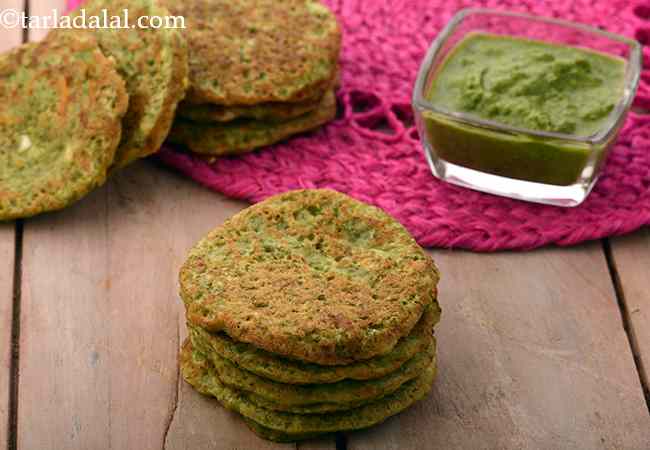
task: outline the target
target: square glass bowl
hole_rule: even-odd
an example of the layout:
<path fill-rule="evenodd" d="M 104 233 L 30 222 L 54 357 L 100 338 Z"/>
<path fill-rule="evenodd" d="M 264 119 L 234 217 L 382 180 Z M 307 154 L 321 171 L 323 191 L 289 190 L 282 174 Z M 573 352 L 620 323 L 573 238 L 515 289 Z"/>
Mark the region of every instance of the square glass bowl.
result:
<path fill-rule="evenodd" d="M 567 207 L 577 206 L 588 196 L 597 179 L 608 152 L 615 140 L 628 112 L 637 88 L 641 65 L 641 47 L 636 41 L 581 24 L 523 14 L 484 9 L 467 9 L 458 12 L 431 45 L 421 66 L 413 93 L 413 104 L 418 130 L 430 168 L 436 177 L 447 182 L 481 191 L 522 200 Z M 624 86 L 618 102 L 597 132 L 589 136 L 540 131 L 510 126 L 462 112 L 449 110 L 428 100 L 427 95 L 438 72 L 450 51 L 469 33 L 483 33 L 522 38 L 581 48 L 619 57 L 625 60 Z"/>

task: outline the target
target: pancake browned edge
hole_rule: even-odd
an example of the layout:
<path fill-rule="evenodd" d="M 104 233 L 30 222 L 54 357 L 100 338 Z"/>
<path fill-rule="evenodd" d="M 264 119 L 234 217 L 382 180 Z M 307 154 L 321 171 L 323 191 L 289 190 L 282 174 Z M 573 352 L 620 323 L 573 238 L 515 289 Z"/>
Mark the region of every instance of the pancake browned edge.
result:
<path fill-rule="evenodd" d="M 194 349 L 207 357 L 220 380 L 226 386 L 246 393 L 253 402 L 268 409 L 298 413 L 318 413 L 341 410 L 345 410 L 371 402 L 395 391 L 405 383 L 417 377 L 430 365 L 436 350 L 432 336 L 425 351 L 416 355 L 394 371 L 382 377 L 369 380 L 346 380 L 334 383 L 299 385 L 280 383 L 260 376 L 240 368 L 231 362 L 210 351 L 209 347 L 199 340 L 191 340 Z"/>
<path fill-rule="evenodd" d="M 26 44 L 0 56 L 0 220 L 29 217 L 44 212 L 63 208 L 78 200 L 90 191 L 104 183 L 108 168 L 112 162 L 121 136 L 121 120 L 127 108 L 128 98 L 123 81 L 116 71 L 114 62 L 103 55 L 94 37 L 88 33 L 78 30 L 55 29 L 40 43 Z"/>
<path fill-rule="evenodd" d="M 114 59 L 119 73 L 125 80 L 130 99 L 129 108 L 123 122 L 124 132 L 114 160 L 113 168 L 120 168 L 133 161 L 158 151 L 169 132 L 178 103 L 184 98 L 188 83 L 188 53 L 186 41 L 180 29 L 169 27 L 156 28 L 136 26 L 128 29 L 104 28 L 93 30 L 103 52 Z M 160 6 L 153 0 L 93 0 L 85 4 L 83 8 L 88 15 L 100 15 L 105 8 L 110 16 L 122 15 L 124 10 L 128 10 L 130 21 L 136 24 L 141 17 L 169 17 L 171 12 Z"/>
<path fill-rule="evenodd" d="M 275 196 L 242 211 L 211 232 L 192 249 L 180 273 L 180 295 L 185 303 L 188 321 L 211 332 L 223 331 L 233 339 L 284 357 L 324 365 L 344 365 L 389 353 L 401 338 L 408 335 L 437 295 L 438 272 L 433 262 L 398 221 L 381 210 L 331 190 L 298 190 Z"/>
<path fill-rule="evenodd" d="M 230 122 L 236 119 L 242 118 L 258 120 L 258 121 L 281 122 L 296 118 L 316 109 L 321 103 L 321 98 L 315 101 L 311 100 L 302 102 L 286 103 L 262 103 L 257 105 L 243 106 L 225 106 L 209 104 L 193 105 L 194 104 L 181 103 L 178 110 L 178 116 L 183 119 L 201 123 L 215 123 Z"/>
<path fill-rule="evenodd" d="M 293 436 L 298 439 L 326 433 L 361 429 L 376 425 L 407 408 L 423 398 L 430 392 L 436 373 L 436 364 L 435 360 L 424 370 L 420 376 L 404 384 L 396 391 L 378 400 L 353 409 L 323 414 L 296 414 L 269 410 L 252 403 L 246 394 L 226 386 L 222 383 L 206 358 L 192 348 L 190 342 L 186 341 L 181 352 L 180 362 L 182 377 L 200 393 L 213 396 L 226 408 L 237 412 L 246 418 L 263 427 L 285 436 Z"/>
<path fill-rule="evenodd" d="M 187 324 L 190 337 L 195 344 L 200 341 L 208 348 L 204 350 L 199 348 L 204 354 L 214 353 L 231 361 L 241 368 L 271 380 L 289 384 L 318 384 L 335 383 L 346 379 L 357 380 L 366 380 L 383 377 L 396 370 L 417 354 L 425 350 L 430 342 L 435 324 L 439 321 L 441 312 L 436 300 L 426 310 L 410 334 L 402 338 L 390 352 L 373 358 L 346 365 L 324 366 L 287 359 L 257 348 L 249 344 L 234 341 L 223 333 L 211 333 L 191 323 Z"/>
<path fill-rule="evenodd" d="M 242 154 L 277 142 L 299 133 L 305 132 L 321 126 L 334 118 L 336 114 L 336 100 L 333 92 L 328 92 L 317 109 L 301 116 L 284 122 L 264 122 L 248 119 L 240 119 L 232 122 L 208 124 L 179 119 L 175 121 L 169 137 L 171 143 L 186 145 L 192 152 L 220 156 Z"/>
<path fill-rule="evenodd" d="M 271 122 L 285 122 L 291 119 L 296 118 L 315 110 L 323 103 L 324 96 L 329 92 L 338 89 L 339 81 L 339 71 L 337 70 L 334 78 L 322 93 L 315 98 L 297 102 L 269 102 L 252 105 L 237 105 L 227 106 L 211 104 L 193 104 L 186 102 L 180 102 L 177 114 L 180 118 L 197 122 L 210 123 L 229 122 L 240 118 Z"/>
<path fill-rule="evenodd" d="M 187 97 L 189 103 L 211 103 L 221 105 L 252 105 L 268 102 L 299 102 L 319 97 L 331 83 L 337 69 L 341 38 L 340 30 L 334 15 L 321 2 L 310 0 L 237 0 L 164 0 L 163 4 L 175 15 L 186 17 L 186 32 L 190 53 L 190 87 Z"/>
<path fill-rule="evenodd" d="M 312 433 L 290 434 L 285 433 L 265 427 L 246 417 L 242 417 L 244 421 L 251 431 L 252 431 L 260 437 L 267 440 L 280 443 L 287 443 L 294 442 L 321 437 L 325 434 L 321 433 Z"/>

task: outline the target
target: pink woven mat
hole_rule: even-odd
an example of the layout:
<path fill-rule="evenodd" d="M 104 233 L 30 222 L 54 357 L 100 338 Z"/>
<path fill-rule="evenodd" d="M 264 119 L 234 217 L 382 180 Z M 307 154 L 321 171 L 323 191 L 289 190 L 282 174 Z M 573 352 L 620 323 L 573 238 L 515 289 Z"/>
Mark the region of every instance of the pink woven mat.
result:
<path fill-rule="evenodd" d="M 512 0 L 465 1 L 461 0 L 331 0 L 326 2 L 338 16 L 344 31 L 342 58 L 342 86 L 338 94 L 341 112 L 339 118 L 320 130 L 242 157 L 220 159 L 212 165 L 168 147 L 159 154 L 159 159 L 208 187 L 232 197 L 256 202 L 274 194 L 297 188 L 330 187 L 381 207 L 402 222 L 423 246 L 471 249 L 477 251 L 492 251 L 504 249 L 529 249 L 549 244 L 568 245 L 632 231 L 650 222 L 650 116 L 631 115 L 608 161 L 604 174 L 588 200 L 580 207 L 569 209 L 532 204 L 488 195 L 439 182 L 430 173 L 413 125 L 410 98 L 418 67 L 431 41 L 457 10 L 467 7 L 485 7 L 527 12 L 582 22 L 636 38 L 644 45 L 645 68 L 635 105 L 650 109 L 650 3 L 626 0 L 576 0 L 572 1 Z"/>

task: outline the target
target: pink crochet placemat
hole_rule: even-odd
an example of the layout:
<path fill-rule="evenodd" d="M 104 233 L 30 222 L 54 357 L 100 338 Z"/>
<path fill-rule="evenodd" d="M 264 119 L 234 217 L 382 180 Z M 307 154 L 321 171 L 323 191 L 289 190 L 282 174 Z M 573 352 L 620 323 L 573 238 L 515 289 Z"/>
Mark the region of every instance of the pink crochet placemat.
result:
<path fill-rule="evenodd" d="M 569 209 L 532 204 L 498 197 L 446 184 L 433 178 L 426 163 L 412 120 L 410 100 L 413 83 L 423 55 L 436 34 L 459 9 L 467 7 L 485 7 L 526 12 L 581 22 L 637 38 L 644 46 L 645 67 L 635 106 L 650 109 L 650 4 L 642 1 L 620 0 L 492 0 L 474 1 L 452 0 L 331 0 L 326 2 L 338 16 L 344 31 L 342 58 L 342 86 L 338 94 L 340 109 L 339 118 L 322 129 L 245 156 L 221 159 L 212 164 L 167 147 L 159 155 L 160 160 L 208 187 L 232 197 L 256 202 L 274 194 L 297 188 L 332 188 L 383 208 L 403 223 L 423 246 L 471 249 L 477 251 L 493 251 L 505 249 L 530 249 L 548 244 L 567 245 L 632 231 L 650 223 L 650 117 L 632 113 L 607 163 L 604 174 L 588 200 L 580 207 Z"/>

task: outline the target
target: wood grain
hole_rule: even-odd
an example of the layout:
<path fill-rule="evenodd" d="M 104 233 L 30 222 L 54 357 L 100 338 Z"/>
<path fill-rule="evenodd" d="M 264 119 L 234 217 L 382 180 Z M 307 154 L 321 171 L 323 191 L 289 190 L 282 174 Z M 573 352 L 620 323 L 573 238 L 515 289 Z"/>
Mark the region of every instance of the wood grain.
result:
<path fill-rule="evenodd" d="M 140 163 L 119 174 L 108 185 L 69 209 L 25 222 L 21 319 L 18 448 L 27 450 L 58 449 L 266 449 L 335 450 L 333 437 L 294 445 L 273 444 L 256 438 L 237 416 L 195 392 L 178 377 L 177 351 L 185 332 L 176 281 L 177 271 L 191 245 L 209 230 L 243 207 L 149 163 Z M 349 434 L 349 449 L 535 449 L 539 448 L 647 450 L 650 446 L 650 422 L 603 255 L 598 244 L 568 250 L 552 249 L 523 254 L 478 255 L 466 253 L 434 252 L 444 274 L 440 298 L 445 312 L 439 330 L 439 377 L 430 398 L 378 428 Z M 618 268 L 633 338 L 638 346 L 643 370 L 650 364 L 649 298 L 647 294 L 650 236 L 648 231 L 612 241 L 613 255 Z M 13 224 L 0 224 L 0 297 L 0 342 L 10 343 L 14 239 Z M 0 446 L 6 441 L 10 346 L 0 345 Z M 64 5 L 64 0 L 33 0 L 29 13 L 42 16 Z M 20 43 L 22 30 L 0 30 L 0 51 Z M 23 8 L 19 0 L 0 0 L 0 8 Z M 31 30 L 30 39 L 42 39 L 46 30 Z"/>
<path fill-rule="evenodd" d="M 13 300 L 14 255 L 15 247 L 15 223 L 0 223 L 0 274 L 0 446 L 4 446 L 8 442 L 9 432 L 8 428 L 10 412 L 9 408 L 11 369 Z M 4 52 L 22 43 L 23 36 L 22 28 L 9 28 L 0 26 L 0 52 Z M 18 0 L 0 0 L 0 10 L 12 9 L 18 11 L 23 11 L 23 2 Z"/>
<path fill-rule="evenodd" d="M 109 441 L 110 387 L 110 371 L 106 355 L 109 351 L 108 318 L 110 307 L 109 299 L 105 288 L 108 253 L 106 234 L 106 221 L 105 190 L 93 194 L 84 201 L 62 212 L 42 216 L 25 222 L 24 235 L 21 317 L 18 440 L 19 448 L 31 449 L 60 448 L 103 448 L 102 443 Z"/>
<path fill-rule="evenodd" d="M 243 203 L 227 200 L 163 170 L 142 163 L 110 181 L 106 187 L 67 210 L 37 218 L 25 225 L 25 268 L 22 322 L 26 329 L 21 338 L 20 382 L 18 444 L 21 449 L 61 448 L 72 449 L 161 449 L 167 440 L 170 447 L 195 443 L 235 443 L 230 448 L 286 448 L 259 439 L 246 428 L 240 418 L 199 395 L 178 379 L 177 353 L 184 328 L 181 304 L 177 297 L 177 272 L 189 248 L 209 230 L 243 207 Z M 30 14 L 48 15 L 53 7 L 62 10 L 64 0 L 34 2 Z M 47 30 L 31 30 L 29 40 L 40 40 L 47 34 Z M 310 443 L 301 449 L 311 450 Z"/>
<path fill-rule="evenodd" d="M 186 383 L 181 380 L 179 388 L 179 401 L 178 408 L 167 437 L 165 450 L 195 450 L 199 449 L 230 450 L 268 450 L 295 449 L 295 444 L 276 444 L 259 438 L 247 428 L 239 415 L 226 410 L 220 406 L 216 400 L 198 394 Z"/>
<path fill-rule="evenodd" d="M 624 311 L 629 328 L 630 338 L 637 352 L 637 360 L 639 371 L 647 389 L 650 389 L 650 251 L 650 228 L 646 228 L 633 234 L 623 237 L 611 239 L 611 246 L 613 259 L 619 278 L 622 297 L 621 299 L 624 304 Z M 646 391 L 649 403 L 650 401 L 650 392 Z"/>
<path fill-rule="evenodd" d="M 106 186 L 67 210 L 42 216 L 26 223 L 24 233 L 23 288 L 19 400 L 18 441 L 19 449 L 161 449 L 176 405 L 178 380 L 177 365 L 181 304 L 177 296 L 177 272 L 189 248 L 202 236 L 243 205 L 229 201 L 171 173 L 143 162 L 120 173 Z M 224 429 L 229 425 L 216 422 L 217 428 Z"/>
<path fill-rule="evenodd" d="M 609 449 L 646 450 L 650 447 L 650 421 L 621 321 L 603 252 L 598 243 L 573 249 L 549 249 L 528 253 L 509 253 L 482 255 L 459 252 L 434 252 L 442 273 L 441 300 L 443 315 L 439 329 L 439 376 L 429 398 L 383 425 L 370 430 L 349 434 L 349 450 L 430 449 Z"/>
<path fill-rule="evenodd" d="M 5 446 L 9 435 L 8 427 L 9 423 L 10 386 L 11 372 L 12 342 L 13 291 L 14 257 L 14 250 L 15 228 L 13 223 L 0 223 L 0 260 L 2 264 L 0 268 L 0 446 Z"/>

